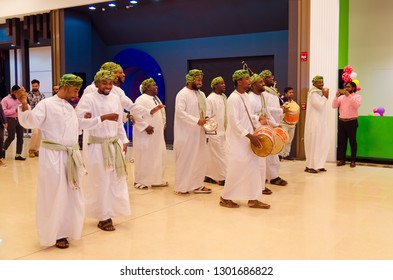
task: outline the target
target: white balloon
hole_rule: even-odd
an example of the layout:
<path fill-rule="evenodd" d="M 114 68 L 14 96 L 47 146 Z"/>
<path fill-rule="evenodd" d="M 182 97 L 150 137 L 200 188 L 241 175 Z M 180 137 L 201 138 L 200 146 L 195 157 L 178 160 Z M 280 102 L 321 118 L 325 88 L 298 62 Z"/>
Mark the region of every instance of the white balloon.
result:
<path fill-rule="evenodd" d="M 352 72 L 350 75 L 350 77 L 352 80 L 356 79 L 357 75 L 357 73 L 356 72 Z"/>

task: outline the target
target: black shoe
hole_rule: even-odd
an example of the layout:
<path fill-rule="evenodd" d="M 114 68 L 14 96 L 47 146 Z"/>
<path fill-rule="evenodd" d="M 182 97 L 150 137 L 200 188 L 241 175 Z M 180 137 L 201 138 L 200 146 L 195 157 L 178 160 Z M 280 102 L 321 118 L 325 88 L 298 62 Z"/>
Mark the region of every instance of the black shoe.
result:
<path fill-rule="evenodd" d="M 296 159 L 293 157 L 288 156 L 283 158 L 285 160 L 291 161 L 294 161 Z"/>
<path fill-rule="evenodd" d="M 283 158 L 280 154 L 279 156 L 279 161 L 282 161 L 283 159 Z"/>
<path fill-rule="evenodd" d="M 225 185 L 225 180 L 220 180 L 222 181 L 218 181 L 218 185 L 223 186 Z"/>
<path fill-rule="evenodd" d="M 5 159 L 6 153 L 6 152 L 7 151 L 3 150 L 1 151 L 0 152 L 0 159 Z"/>
<path fill-rule="evenodd" d="M 23 157 L 19 155 L 20 156 L 16 156 L 15 159 L 16 160 L 18 160 L 23 161 L 27 159 Z"/>

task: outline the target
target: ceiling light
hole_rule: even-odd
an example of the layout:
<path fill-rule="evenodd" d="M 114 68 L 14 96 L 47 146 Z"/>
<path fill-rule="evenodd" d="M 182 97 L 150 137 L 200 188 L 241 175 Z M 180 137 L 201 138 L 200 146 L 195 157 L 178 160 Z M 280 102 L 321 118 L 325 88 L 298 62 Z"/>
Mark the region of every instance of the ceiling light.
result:
<path fill-rule="evenodd" d="M 90 10 L 96 10 L 96 7 L 93 5 L 92 5 L 87 8 Z"/>
<path fill-rule="evenodd" d="M 113 2 L 112 2 L 107 5 L 110 7 L 116 7 L 116 4 Z"/>
<path fill-rule="evenodd" d="M 130 3 L 133 4 L 137 4 L 139 2 L 136 0 L 131 0 Z"/>

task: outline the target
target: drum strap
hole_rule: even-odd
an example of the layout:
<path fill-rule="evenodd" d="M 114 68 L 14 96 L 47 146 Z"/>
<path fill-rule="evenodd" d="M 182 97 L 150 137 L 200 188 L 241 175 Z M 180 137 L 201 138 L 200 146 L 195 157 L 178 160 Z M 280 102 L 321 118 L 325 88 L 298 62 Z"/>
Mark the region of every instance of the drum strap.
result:
<path fill-rule="evenodd" d="M 165 107 L 161 109 L 160 110 L 161 113 L 164 126 L 165 128 L 166 122 L 166 114 Z M 162 104 L 162 103 L 159 98 L 155 95 L 154 94 L 153 99 L 154 103 L 157 105 Z"/>
<path fill-rule="evenodd" d="M 248 116 L 250 121 L 253 128 L 253 131 L 257 130 L 256 129 L 252 121 L 248 110 L 244 100 L 241 95 L 241 94 L 238 93 L 238 94 L 241 99 L 243 103 Z"/>
<path fill-rule="evenodd" d="M 206 116 L 206 102 L 204 97 L 200 91 L 198 90 L 194 92 L 197 94 L 195 95 L 197 95 L 199 111 L 200 113 L 200 118 L 204 119 Z"/>

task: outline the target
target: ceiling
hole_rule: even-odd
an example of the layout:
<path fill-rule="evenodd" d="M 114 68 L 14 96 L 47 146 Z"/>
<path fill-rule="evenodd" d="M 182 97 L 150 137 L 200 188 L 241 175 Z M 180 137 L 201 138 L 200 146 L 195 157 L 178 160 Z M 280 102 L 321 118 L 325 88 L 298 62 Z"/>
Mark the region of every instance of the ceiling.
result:
<path fill-rule="evenodd" d="M 114 45 L 185 39 L 251 33 L 275 31 L 288 29 L 288 0 L 200 0 L 196 1 L 174 0 L 139 0 L 139 4 L 131 5 L 129 0 L 116 0 L 117 7 L 113 8 L 108 7 L 108 3 L 98 3 L 95 11 L 88 10 L 88 5 L 65 9 L 65 16 L 76 14 L 84 17 L 91 21 L 93 26 L 106 45 Z"/>

